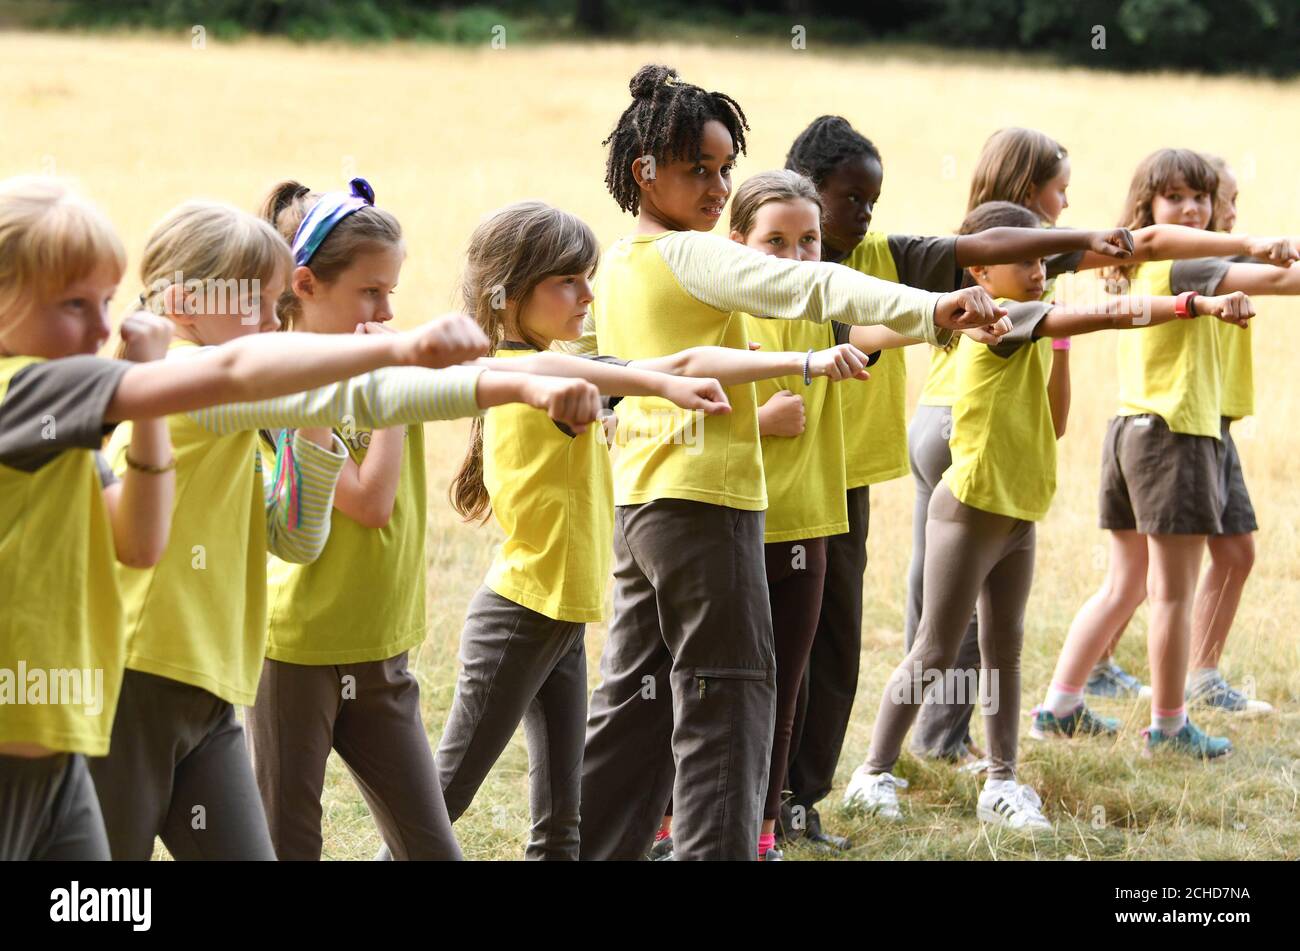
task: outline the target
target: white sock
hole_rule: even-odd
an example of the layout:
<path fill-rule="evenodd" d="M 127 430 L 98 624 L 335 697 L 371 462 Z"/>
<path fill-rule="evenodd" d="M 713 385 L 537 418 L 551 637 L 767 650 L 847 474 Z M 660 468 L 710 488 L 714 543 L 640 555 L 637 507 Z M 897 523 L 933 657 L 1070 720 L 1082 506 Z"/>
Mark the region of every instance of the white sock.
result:
<path fill-rule="evenodd" d="M 1190 671 L 1187 680 L 1187 687 L 1189 691 L 1193 691 L 1198 688 L 1205 686 L 1215 681 L 1219 676 L 1219 671 L 1217 667 L 1209 667 L 1207 668 L 1198 668 Z"/>
<path fill-rule="evenodd" d="M 1083 687 L 1064 684 L 1053 681 L 1050 686 L 1042 706 L 1058 718 L 1067 716 L 1083 705 Z"/>
<path fill-rule="evenodd" d="M 1152 716 L 1151 729 L 1159 731 L 1167 736 L 1172 736 L 1180 730 L 1187 721 L 1186 709 L 1183 705 L 1175 710 L 1158 710 L 1152 707 Z"/>

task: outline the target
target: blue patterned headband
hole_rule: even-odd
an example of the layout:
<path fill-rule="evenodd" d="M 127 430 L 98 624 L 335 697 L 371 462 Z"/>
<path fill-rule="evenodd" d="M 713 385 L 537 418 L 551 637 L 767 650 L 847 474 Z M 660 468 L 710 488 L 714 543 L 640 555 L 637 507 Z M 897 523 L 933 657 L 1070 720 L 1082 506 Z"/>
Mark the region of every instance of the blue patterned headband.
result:
<path fill-rule="evenodd" d="M 350 192 L 330 192 L 323 195 L 309 211 L 297 229 L 292 246 L 295 266 L 306 266 L 328 235 L 343 219 L 363 207 L 374 205 L 374 190 L 366 180 L 358 177 L 350 180 Z"/>

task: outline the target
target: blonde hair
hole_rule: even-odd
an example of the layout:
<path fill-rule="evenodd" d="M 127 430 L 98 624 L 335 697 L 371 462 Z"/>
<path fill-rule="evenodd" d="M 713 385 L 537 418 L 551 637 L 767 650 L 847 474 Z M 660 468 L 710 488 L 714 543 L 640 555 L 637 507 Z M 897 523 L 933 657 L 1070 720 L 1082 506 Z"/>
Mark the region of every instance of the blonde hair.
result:
<path fill-rule="evenodd" d="M 140 296 L 141 307 L 162 313 L 162 295 L 176 282 L 249 281 L 270 282 L 283 273 L 287 277 L 291 260 L 289 247 L 270 226 L 249 213 L 227 204 L 205 201 L 188 201 L 174 208 L 154 228 L 143 251 L 140 274 L 144 289 Z"/>
<path fill-rule="evenodd" d="M 375 248 L 395 246 L 402 242 L 401 225 L 392 213 L 372 205 L 367 205 L 350 214 L 334 226 L 311 258 L 308 267 L 316 278 L 327 284 L 332 282 L 353 263 L 357 256 Z M 264 199 L 258 213 L 261 218 L 271 224 L 291 246 L 300 224 L 321 196 L 295 180 L 284 180 L 274 186 Z M 287 287 L 278 304 L 284 329 L 293 329 L 294 322 L 301 314 L 301 305 L 291 287 Z"/>
<path fill-rule="evenodd" d="M 55 297 L 67 286 L 90 275 L 102 264 L 112 265 L 119 280 L 125 270 L 126 254 L 118 235 L 104 214 L 58 179 L 40 176 L 22 176 L 0 181 L 0 320 L 15 312 L 21 315 Z"/>
<path fill-rule="evenodd" d="M 968 212 L 989 201 L 1006 201 L 1029 206 L 1034 191 L 1041 188 L 1058 174 L 1069 153 L 1060 143 L 1040 131 L 1010 126 L 993 133 L 984 144 L 973 173 L 968 203 Z"/>
<path fill-rule="evenodd" d="M 800 200 L 808 200 L 817 210 L 820 218 L 824 206 L 816 186 L 809 177 L 792 170 L 780 169 L 759 173 L 748 178 L 737 190 L 732 200 L 729 229 L 748 237 L 754 226 L 758 211 L 766 204 L 776 201 L 790 202 Z"/>
<path fill-rule="evenodd" d="M 1120 226 L 1135 230 L 1155 224 L 1153 206 L 1155 197 L 1168 189 L 1180 176 L 1188 188 L 1218 197 L 1219 176 L 1209 161 L 1199 153 L 1191 149 L 1165 148 L 1152 153 L 1140 162 L 1132 178 L 1120 219 Z M 1122 294 L 1140 265 L 1130 264 L 1107 268 L 1104 274 L 1111 292 Z M 1206 224 L 1207 230 L 1215 231 L 1217 202 L 1212 205 L 1210 220 Z"/>
<path fill-rule="evenodd" d="M 507 328 L 506 300 L 515 301 L 516 322 L 536 286 L 553 275 L 588 273 L 594 270 L 599 259 L 599 245 L 591 228 L 575 216 L 539 201 L 524 201 L 504 207 L 483 220 L 471 236 L 460 286 L 464 311 L 475 319 L 495 350 L 510 328 L 536 349 L 545 349 L 540 341 L 532 340 L 522 326 Z M 453 509 L 466 521 L 485 520 L 491 515 L 490 500 L 483 482 L 483 440 L 482 417 L 475 417 L 471 424 L 471 437 L 466 457 L 449 487 L 448 496 Z"/>

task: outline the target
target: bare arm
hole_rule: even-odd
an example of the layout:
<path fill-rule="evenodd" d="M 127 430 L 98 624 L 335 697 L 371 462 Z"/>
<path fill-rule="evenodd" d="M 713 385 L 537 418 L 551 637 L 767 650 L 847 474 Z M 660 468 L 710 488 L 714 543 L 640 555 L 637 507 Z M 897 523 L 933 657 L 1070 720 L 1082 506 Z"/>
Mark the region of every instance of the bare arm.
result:
<path fill-rule="evenodd" d="M 175 472 L 170 468 L 172 453 L 168 426 L 164 417 L 139 419 L 132 428 L 131 440 L 125 451 L 126 458 L 142 466 L 166 471 L 148 471 L 128 465 L 121 481 L 106 487 L 104 497 L 110 520 L 117 560 L 128 567 L 150 568 L 161 559 L 169 539 L 175 489 Z M 150 315 L 134 321 L 125 321 L 121 330 L 125 358 L 142 366 L 156 363 L 165 357 L 172 336 L 172 323 L 164 318 Z"/>
<path fill-rule="evenodd" d="M 957 264 L 961 267 L 1015 263 L 1075 251 L 1082 251 L 1113 256 L 1113 260 L 1130 260 L 1135 235 L 1124 228 L 1096 231 L 1068 229 L 999 227 L 973 234 L 957 236 L 955 250 Z"/>
<path fill-rule="evenodd" d="M 1128 329 L 1159 325 L 1178 318 L 1174 311 L 1176 297 L 1114 297 L 1097 304 L 1052 307 L 1037 326 L 1038 336 L 1063 337 L 1079 335 L 1106 329 Z M 1240 292 L 1225 295 L 1196 297 L 1195 307 L 1198 314 L 1216 317 L 1230 323 L 1242 325 L 1255 313 L 1249 298 Z"/>
<path fill-rule="evenodd" d="M 698 409 L 710 414 L 730 411 L 729 403 L 718 381 L 702 373 L 669 374 L 641 361 L 624 366 L 548 351 L 518 357 L 506 358 L 480 358 L 474 365 L 514 372 L 581 379 L 596 386 L 602 394 L 624 396 L 655 396 L 667 399 L 685 409 Z"/>
<path fill-rule="evenodd" d="M 359 465 L 351 457 L 345 462 L 336 488 L 334 504 L 338 510 L 367 528 L 377 529 L 385 527 L 391 519 L 399 486 L 406 435 L 404 426 L 372 431 L 365 457 Z"/>
<path fill-rule="evenodd" d="M 1215 290 L 1216 294 L 1224 294 L 1238 291 L 1252 295 L 1293 295 L 1300 294 L 1300 267 L 1278 267 L 1270 264 L 1234 263 L 1229 266 L 1225 275 Z"/>
<path fill-rule="evenodd" d="M 132 368 L 124 375 L 104 415 L 107 422 L 158 417 L 224 403 L 260 400 L 311 389 L 387 366 L 445 367 L 482 354 L 487 346 L 486 338 L 473 322 L 460 315 L 449 315 L 408 333 L 383 335 L 336 335 L 301 333 L 259 334 L 240 338 L 220 347 L 205 349 L 184 360 L 158 360 Z"/>
<path fill-rule="evenodd" d="M 122 480 L 106 488 L 104 494 L 112 528 L 117 560 L 124 565 L 134 568 L 150 568 L 160 560 L 168 542 L 172 515 L 175 485 L 175 471 L 154 473 L 128 467 Z M 135 422 L 127 454 L 131 460 L 146 466 L 163 467 L 170 463 L 172 452 L 166 419 L 148 419 Z"/>
<path fill-rule="evenodd" d="M 853 326 L 849 333 L 849 341 L 865 353 L 873 353 L 879 350 L 894 349 L 927 342 L 922 339 L 903 335 L 882 326 Z"/>
<path fill-rule="evenodd" d="M 1078 266 L 1078 270 L 1092 269 L 1126 263 L 1142 263 L 1151 261 L 1180 260 L 1203 257 L 1230 257 L 1242 255 L 1258 256 L 1280 265 L 1287 264 L 1296 259 L 1296 243 L 1290 239 L 1252 237 L 1248 235 L 1217 232 L 1171 224 L 1157 224 L 1133 231 L 1134 247 L 1133 254 L 1127 259 L 1091 252 L 1086 253 Z"/>
<path fill-rule="evenodd" d="M 635 361 L 635 366 L 688 376 L 707 375 L 727 386 L 803 373 L 806 354 L 793 352 L 772 352 L 708 346 L 690 348 L 664 357 Z M 869 379 L 866 367 L 870 359 L 852 344 L 844 344 L 814 352 L 809 361 L 810 376 L 839 380 L 851 378 Z"/>
<path fill-rule="evenodd" d="M 1054 350 L 1052 355 L 1053 359 L 1051 372 L 1048 383 L 1048 394 L 1056 439 L 1062 438 L 1066 431 L 1071 399 L 1069 356 L 1069 350 Z"/>

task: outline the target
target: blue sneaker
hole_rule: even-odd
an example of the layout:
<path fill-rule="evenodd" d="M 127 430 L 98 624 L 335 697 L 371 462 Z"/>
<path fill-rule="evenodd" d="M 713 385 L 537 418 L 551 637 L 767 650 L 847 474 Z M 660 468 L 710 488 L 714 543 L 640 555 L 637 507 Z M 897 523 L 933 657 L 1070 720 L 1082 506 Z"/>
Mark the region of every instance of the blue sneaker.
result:
<path fill-rule="evenodd" d="M 1115 699 L 1136 699 L 1149 697 L 1151 693 L 1150 687 L 1141 683 L 1139 679 L 1125 671 L 1113 660 L 1107 659 L 1097 664 L 1090 674 L 1084 689 L 1086 695 Z"/>
<path fill-rule="evenodd" d="M 1229 738 L 1209 736 L 1188 720 L 1177 733 L 1170 735 L 1152 728 L 1147 728 L 1142 732 L 1146 740 L 1144 755 L 1151 757 L 1161 750 L 1166 749 L 1205 760 L 1214 759 L 1230 754 L 1233 748 Z"/>
<path fill-rule="evenodd" d="M 1080 735 L 1105 736 L 1116 736 L 1121 722 L 1116 718 L 1099 716 L 1093 713 L 1084 703 L 1064 717 L 1058 717 L 1046 708 L 1036 707 L 1031 712 L 1033 722 L 1029 734 L 1031 738 L 1039 740 L 1074 737 Z"/>
<path fill-rule="evenodd" d="M 1220 673 L 1216 672 L 1213 678 L 1200 681 L 1187 690 L 1186 697 L 1188 704 L 1196 704 L 1229 712 L 1251 715 L 1263 715 L 1272 713 L 1274 708 L 1267 702 L 1249 698 L 1242 692 L 1232 687 Z"/>

